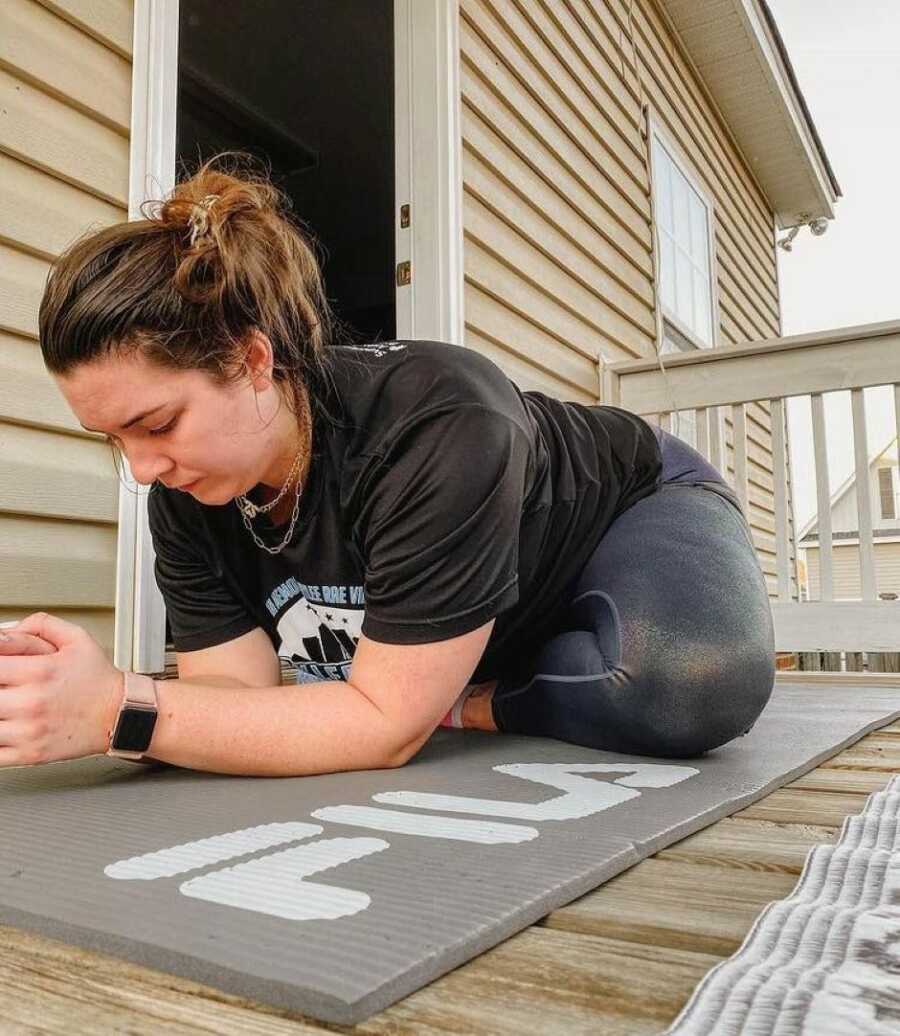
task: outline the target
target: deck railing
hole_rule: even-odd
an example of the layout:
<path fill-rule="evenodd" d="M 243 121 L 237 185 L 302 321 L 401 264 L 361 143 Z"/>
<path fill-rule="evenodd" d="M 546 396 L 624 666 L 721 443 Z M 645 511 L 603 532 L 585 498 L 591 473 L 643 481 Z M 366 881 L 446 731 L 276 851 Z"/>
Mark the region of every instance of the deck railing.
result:
<path fill-rule="evenodd" d="M 889 652 L 900 650 L 900 601 L 877 600 L 872 516 L 869 491 L 869 464 L 864 387 L 893 386 L 895 430 L 900 431 L 900 320 L 776 339 L 738 346 L 663 355 L 663 371 L 656 359 L 608 363 L 600 357 L 601 402 L 625 408 L 668 430 L 674 411 L 696 411 L 697 448 L 731 483 L 749 516 L 748 493 L 747 403 L 768 402 L 771 410 L 774 492 L 775 556 L 778 598 L 772 601 L 777 651 L 835 650 Z M 821 600 L 801 601 L 792 599 L 791 580 L 785 419 L 787 398 L 810 395 L 817 497 Z M 830 497 L 823 394 L 849 390 L 851 397 L 862 600 L 835 601 Z M 719 407 L 730 407 L 734 440 L 734 472 L 726 472 L 726 449 L 718 416 Z"/>

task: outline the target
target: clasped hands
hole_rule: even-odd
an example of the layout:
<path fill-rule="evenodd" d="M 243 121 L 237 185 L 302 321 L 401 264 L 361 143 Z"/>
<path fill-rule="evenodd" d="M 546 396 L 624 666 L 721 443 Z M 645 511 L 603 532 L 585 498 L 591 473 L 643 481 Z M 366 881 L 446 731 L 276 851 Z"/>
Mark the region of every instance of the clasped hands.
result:
<path fill-rule="evenodd" d="M 40 611 L 28 616 L 12 628 L 0 629 L 0 767 L 32 765 L 105 753 L 111 728 L 119 709 L 124 691 L 124 673 L 110 663 L 100 644 L 86 631 L 77 625 Z"/>

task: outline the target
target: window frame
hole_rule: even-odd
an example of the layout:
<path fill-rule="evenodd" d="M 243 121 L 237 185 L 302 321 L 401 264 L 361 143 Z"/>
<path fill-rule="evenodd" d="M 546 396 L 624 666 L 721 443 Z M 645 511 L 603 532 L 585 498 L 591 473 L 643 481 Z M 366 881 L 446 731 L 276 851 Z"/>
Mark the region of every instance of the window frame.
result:
<path fill-rule="evenodd" d="M 894 465 L 888 464 L 876 465 L 875 487 L 879 506 L 879 521 L 889 521 L 893 522 L 898 520 L 897 495 Z M 881 486 L 881 474 L 884 470 L 889 473 L 890 489 L 889 493 L 893 514 L 888 516 L 884 512 L 884 499 Z"/>
<path fill-rule="evenodd" d="M 648 106 L 647 113 L 648 150 L 650 165 L 651 212 L 653 245 L 657 260 L 654 269 L 656 280 L 654 293 L 657 313 L 657 349 L 661 347 L 666 323 L 680 336 L 696 348 L 718 348 L 720 344 L 719 282 L 715 240 L 716 210 L 714 199 L 693 165 L 657 114 Z M 707 236 L 711 340 L 706 342 L 684 324 L 677 314 L 664 305 L 662 295 L 662 256 L 658 209 L 659 204 L 658 191 L 660 173 L 654 155 L 654 137 L 703 203 L 707 216 Z"/>

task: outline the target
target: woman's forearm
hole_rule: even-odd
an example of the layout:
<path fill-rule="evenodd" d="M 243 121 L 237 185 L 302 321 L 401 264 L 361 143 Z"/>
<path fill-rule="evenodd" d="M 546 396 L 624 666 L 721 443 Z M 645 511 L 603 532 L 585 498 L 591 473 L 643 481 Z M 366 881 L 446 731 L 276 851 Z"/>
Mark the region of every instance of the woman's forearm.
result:
<path fill-rule="evenodd" d="M 253 776 L 295 776 L 351 770 L 378 769 L 401 765 L 401 743 L 394 725 L 365 695 L 343 680 L 260 688 L 219 686 L 199 681 L 156 679 L 159 714 L 147 755 L 155 760 L 182 767 L 220 773 Z"/>

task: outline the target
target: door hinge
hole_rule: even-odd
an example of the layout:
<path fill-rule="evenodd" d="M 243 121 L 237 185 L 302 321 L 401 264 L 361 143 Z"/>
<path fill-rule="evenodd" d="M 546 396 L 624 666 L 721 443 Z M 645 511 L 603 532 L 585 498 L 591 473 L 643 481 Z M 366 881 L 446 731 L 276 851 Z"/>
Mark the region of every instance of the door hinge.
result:
<path fill-rule="evenodd" d="M 411 283 L 411 261 L 405 261 L 398 264 L 396 268 L 396 282 L 398 286 L 407 285 Z"/>
<path fill-rule="evenodd" d="M 408 228 L 410 224 L 410 205 L 407 203 L 402 205 L 400 210 L 401 216 L 401 222 L 400 224 L 401 228 Z"/>

